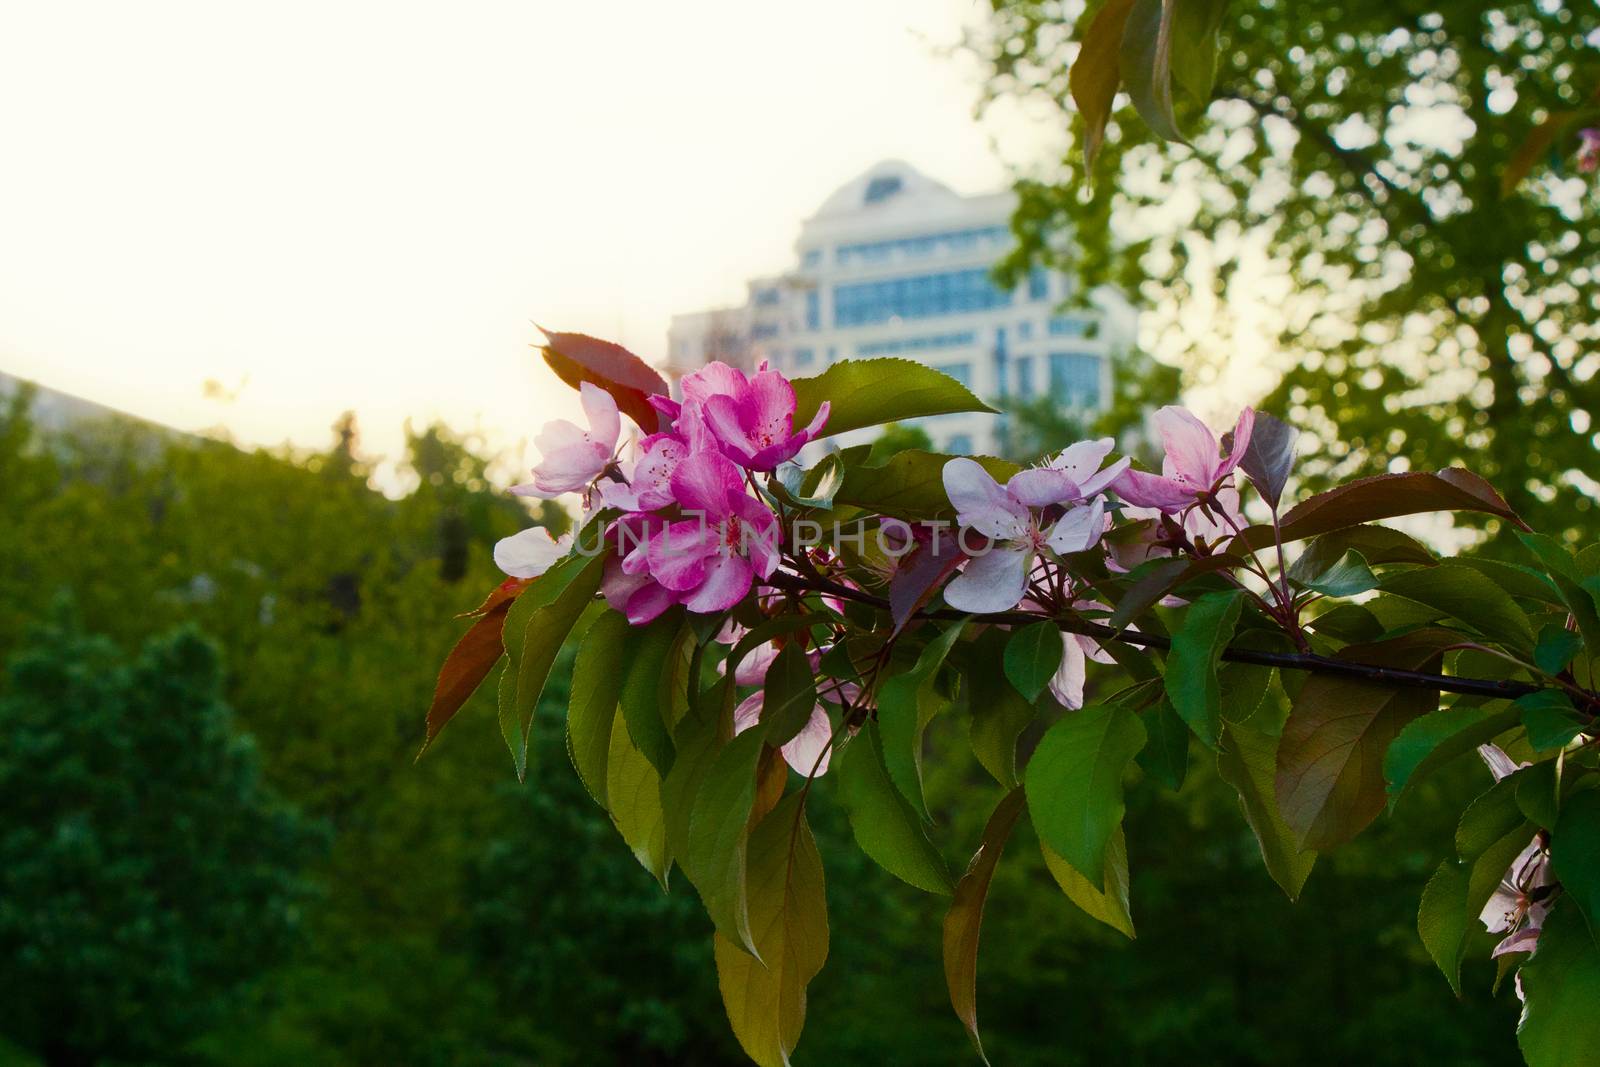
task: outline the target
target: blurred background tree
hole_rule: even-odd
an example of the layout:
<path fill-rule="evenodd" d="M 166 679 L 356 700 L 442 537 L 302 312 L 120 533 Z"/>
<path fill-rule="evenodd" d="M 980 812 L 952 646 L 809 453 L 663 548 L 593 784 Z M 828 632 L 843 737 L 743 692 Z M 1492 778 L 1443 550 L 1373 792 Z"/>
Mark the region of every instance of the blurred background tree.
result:
<path fill-rule="evenodd" d="M 0 831 L 0 1026 L 51 1065 L 86 1065 L 108 1060 L 161 1059 L 215 1022 L 241 984 L 281 958 L 299 924 L 306 887 L 300 875 L 315 835 L 261 783 L 255 743 L 232 729 L 232 713 L 221 698 L 221 669 L 215 649 L 190 629 L 148 641 L 130 664 L 109 641 L 85 634 L 63 609 L 10 658 L 7 685 L 0 702 L 0 794 L 6 801 Z"/>
<path fill-rule="evenodd" d="M 1314 487 L 1356 475 L 1464 464 L 1494 481 L 1536 529 L 1573 534 L 1588 520 L 1596 496 L 1594 418 L 1600 410 L 1600 213 L 1591 179 L 1573 168 L 1579 112 L 1600 88 L 1592 44 L 1597 26 L 1589 0 L 1427 4 L 1350 0 L 1315 5 L 1267 0 L 1227 8 L 1213 96 L 1202 108 L 1179 101 L 1189 145 L 1158 141 L 1129 108 L 1118 111 L 1091 175 L 1083 164 L 1081 119 L 1054 175 L 1022 182 L 1014 227 L 1021 243 L 1002 271 L 1015 283 L 1037 262 L 1079 273 L 1082 293 L 1106 281 L 1143 294 L 1154 315 L 1160 354 L 1185 366 L 1189 385 L 1215 383 L 1234 360 L 1247 326 L 1231 317 L 1236 296 L 1273 315 L 1275 386 L 1263 406 L 1312 431 L 1314 451 L 1300 467 Z M 1068 63 L 1099 5 L 1076 0 L 996 0 L 987 27 L 969 42 L 989 65 L 988 99 L 1041 100 L 1068 115 Z"/>

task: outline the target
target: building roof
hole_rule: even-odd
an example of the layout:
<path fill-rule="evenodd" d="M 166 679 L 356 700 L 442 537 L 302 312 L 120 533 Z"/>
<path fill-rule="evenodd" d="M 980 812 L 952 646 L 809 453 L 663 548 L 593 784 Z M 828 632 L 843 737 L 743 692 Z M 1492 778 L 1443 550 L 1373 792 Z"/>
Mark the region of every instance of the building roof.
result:
<path fill-rule="evenodd" d="M 919 215 L 961 202 L 963 198 L 946 186 L 928 177 L 906 162 L 899 160 L 885 160 L 875 165 L 838 189 L 824 201 L 810 221 L 830 220 L 866 212 L 883 215 L 914 214 Z"/>

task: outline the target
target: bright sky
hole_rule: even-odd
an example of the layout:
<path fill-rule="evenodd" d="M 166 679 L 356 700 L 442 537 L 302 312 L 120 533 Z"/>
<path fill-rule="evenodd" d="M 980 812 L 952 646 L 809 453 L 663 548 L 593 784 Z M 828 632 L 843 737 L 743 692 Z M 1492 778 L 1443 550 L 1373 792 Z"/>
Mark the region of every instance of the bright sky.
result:
<path fill-rule="evenodd" d="M 525 0 L 439 4 L 328 2 L 259 4 L 0 1 L 0 369 L 185 429 L 224 425 L 242 442 L 323 444 L 339 411 L 357 409 L 368 449 L 394 456 L 407 416 L 484 429 L 497 446 L 513 448 L 569 403 L 563 387 L 535 360 L 530 320 L 618 339 L 649 359 L 661 352 L 669 314 L 738 299 L 745 277 L 786 266 L 799 223 L 837 186 L 883 157 L 901 157 L 965 193 L 1002 187 L 1009 173 L 990 145 L 998 136 L 1008 162 L 1030 162 L 1059 140 L 1054 130 L 1012 119 L 1007 130 L 972 120 L 980 73 L 971 58 L 940 53 L 983 8 L 973 0 L 816 0 L 802 5 L 732 0 L 591 4 Z M 236 395 L 228 402 L 205 396 L 208 379 Z"/>

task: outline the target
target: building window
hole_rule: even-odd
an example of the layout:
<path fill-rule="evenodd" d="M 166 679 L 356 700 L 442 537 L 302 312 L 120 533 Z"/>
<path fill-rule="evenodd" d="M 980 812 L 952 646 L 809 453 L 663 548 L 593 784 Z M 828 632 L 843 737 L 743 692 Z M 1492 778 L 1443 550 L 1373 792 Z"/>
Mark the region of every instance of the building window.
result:
<path fill-rule="evenodd" d="M 1011 303 L 1011 294 L 998 288 L 985 267 L 967 270 L 910 276 L 837 286 L 834 295 L 834 321 L 837 328 L 877 324 L 896 318 L 917 319 L 1003 307 Z"/>
<path fill-rule="evenodd" d="M 753 303 L 759 307 L 768 307 L 777 305 L 780 301 L 780 291 L 774 287 L 764 287 L 754 290 Z"/>
<path fill-rule="evenodd" d="M 812 269 L 821 265 L 823 253 L 821 249 L 808 249 L 803 253 L 802 262 L 802 266 L 807 269 Z"/>
<path fill-rule="evenodd" d="M 935 369 L 953 378 L 969 389 L 972 389 L 972 365 L 966 361 L 935 366 Z"/>
<path fill-rule="evenodd" d="M 1032 338 L 1033 334 L 1033 323 L 1030 321 L 1023 321 L 1018 324 L 1017 331 L 1019 339 L 1027 340 Z"/>
<path fill-rule="evenodd" d="M 1084 353 L 1058 352 L 1049 355 L 1051 397 L 1059 404 L 1069 407 L 1098 407 L 1100 400 L 1100 356 Z"/>
<path fill-rule="evenodd" d="M 793 350 L 792 355 L 792 364 L 796 367 L 804 367 L 809 366 L 815 361 L 815 353 L 813 349 L 809 348 L 798 348 Z"/>
<path fill-rule="evenodd" d="M 837 359 L 837 349 L 833 346 L 828 346 L 826 354 L 826 358 L 829 365 L 833 364 Z"/>
<path fill-rule="evenodd" d="M 1033 358 L 1029 356 L 1020 356 L 1015 360 L 1016 374 L 1016 394 L 1018 398 L 1026 400 L 1034 396 Z"/>
<path fill-rule="evenodd" d="M 1050 320 L 1048 329 L 1051 337 L 1084 337 L 1089 335 L 1092 323 L 1086 319 L 1063 316 L 1056 316 Z"/>
<path fill-rule="evenodd" d="M 945 444 L 945 453 L 960 455 L 970 454 L 973 450 L 973 443 L 969 434 L 955 434 L 948 438 Z"/>
<path fill-rule="evenodd" d="M 891 339 L 882 341 L 863 343 L 857 347 L 857 355 L 863 357 L 974 346 L 977 342 L 976 334 L 970 330 L 943 334 Z"/>
<path fill-rule="evenodd" d="M 758 340 L 772 338 L 777 336 L 779 332 L 779 326 L 775 323 L 758 323 L 753 326 L 751 333 L 753 338 Z"/>
<path fill-rule="evenodd" d="M 842 266 L 888 262 L 895 257 L 909 259 L 968 252 L 981 247 L 997 246 L 1010 240 L 1010 232 L 1005 225 L 955 231 L 889 240 L 856 243 L 840 246 L 837 251 L 837 262 Z"/>
<path fill-rule="evenodd" d="M 1045 268 L 1035 266 L 1030 269 L 1028 277 L 1028 296 L 1031 301 L 1037 302 L 1049 299 L 1049 276 Z"/>
<path fill-rule="evenodd" d="M 820 326 L 820 294 L 818 290 L 812 289 L 806 293 L 806 329 L 812 331 L 818 330 Z"/>

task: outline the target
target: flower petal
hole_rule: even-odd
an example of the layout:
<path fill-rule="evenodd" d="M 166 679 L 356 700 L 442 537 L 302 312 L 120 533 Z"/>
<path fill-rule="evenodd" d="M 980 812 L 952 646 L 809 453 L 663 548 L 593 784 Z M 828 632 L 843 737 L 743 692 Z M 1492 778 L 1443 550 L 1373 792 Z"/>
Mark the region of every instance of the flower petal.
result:
<path fill-rule="evenodd" d="M 948 498 L 957 509 L 960 522 L 990 537 L 1005 540 L 1019 539 L 1026 534 L 1030 517 L 1026 507 L 1008 494 L 982 466 L 970 458 L 961 457 L 947 461 L 941 473 Z"/>
<path fill-rule="evenodd" d="M 1065 708 L 1075 710 L 1082 708 L 1086 675 L 1086 660 L 1083 648 L 1073 635 L 1063 633 L 1063 654 L 1060 666 L 1048 684 L 1048 688 L 1057 701 Z"/>
<path fill-rule="evenodd" d="M 1139 507 L 1155 508 L 1168 513 L 1179 511 L 1193 503 L 1199 490 L 1164 477 L 1129 468 L 1125 470 L 1113 481 L 1111 488 L 1125 503 Z"/>
<path fill-rule="evenodd" d="M 745 698 L 734 708 L 733 723 L 733 731 L 735 735 L 741 734 L 758 723 L 763 709 L 763 693 L 759 691 Z"/>
<path fill-rule="evenodd" d="M 590 425 L 590 439 L 603 446 L 608 454 L 615 450 L 620 433 L 620 419 L 618 407 L 615 400 L 609 392 L 590 382 L 581 382 L 580 387 L 581 401 Z"/>
<path fill-rule="evenodd" d="M 1247 407 L 1242 410 L 1231 435 L 1231 446 L 1228 456 L 1218 469 L 1215 478 L 1221 478 L 1232 472 L 1242 460 L 1248 447 L 1253 431 L 1255 412 L 1253 408 Z"/>
<path fill-rule="evenodd" d="M 651 537 L 647 552 L 648 567 L 651 577 L 664 586 L 676 592 L 688 593 L 699 587 L 705 576 L 718 546 L 718 539 L 714 528 L 701 521 L 687 520 L 670 524 Z"/>
<path fill-rule="evenodd" d="M 819 777 L 827 771 L 831 758 L 832 725 L 824 709 L 819 705 L 813 708 L 812 713 L 806 724 L 796 736 L 782 746 L 780 750 L 785 760 L 794 770 L 807 777 Z"/>
<path fill-rule="evenodd" d="M 1067 554 L 1084 551 L 1098 543 L 1105 529 L 1105 509 L 1103 497 L 1097 497 L 1088 504 L 1072 508 L 1057 522 L 1046 541 L 1052 550 L 1060 554 Z"/>
<path fill-rule="evenodd" d="M 629 623 L 638 627 L 652 621 L 677 602 L 677 596 L 657 583 L 651 582 L 632 596 L 628 601 L 626 613 Z"/>
<path fill-rule="evenodd" d="M 712 557 L 700 587 L 682 601 L 689 611 L 699 613 L 712 613 L 726 610 L 734 606 L 749 593 L 752 583 L 752 569 L 750 563 L 741 556 L 731 555 L 721 555 Z"/>
<path fill-rule="evenodd" d="M 961 574 L 951 581 L 944 591 L 945 602 L 958 610 L 978 614 L 994 613 L 1012 609 L 1022 600 L 1032 554 L 1031 550 L 1021 548 L 993 547 L 987 553 L 970 558 Z"/>
<path fill-rule="evenodd" d="M 726 456 L 710 451 L 689 456 L 678 464 L 671 477 L 671 488 L 674 497 L 684 509 L 702 513 L 712 524 L 731 514 L 732 500 L 743 493 L 743 484 L 737 467 Z"/>
<path fill-rule="evenodd" d="M 1152 419 L 1162 438 L 1167 463 L 1172 472 L 1193 483 L 1197 489 L 1209 489 L 1216 479 L 1216 473 L 1219 466 L 1218 444 L 1210 429 L 1190 411 L 1177 405 L 1168 405 L 1158 410 Z"/>
<path fill-rule="evenodd" d="M 494 561 L 503 572 L 512 577 L 526 579 L 540 576 L 566 554 L 571 544 L 571 537 L 564 537 L 558 541 L 552 538 L 548 529 L 537 525 L 496 542 L 493 552 Z"/>
<path fill-rule="evenodd" d="M 1030 507 L 1039 508 L 1076 499 L 1081 495 L 1080 487 L 1072 477 L 1062 471 L 1046 467 L 1023 470 L 1012 477 L 1005 487 L 1008 494 L 1020 503 Z"/>

